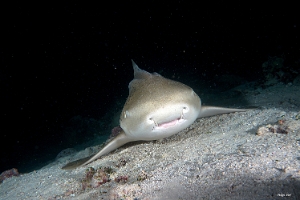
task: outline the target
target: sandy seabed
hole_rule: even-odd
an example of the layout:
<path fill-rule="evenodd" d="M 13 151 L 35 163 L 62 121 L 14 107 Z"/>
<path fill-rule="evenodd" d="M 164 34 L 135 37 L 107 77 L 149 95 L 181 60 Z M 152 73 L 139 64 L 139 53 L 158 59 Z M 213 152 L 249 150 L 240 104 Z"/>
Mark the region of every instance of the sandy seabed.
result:
<path fill-rule="evenodd" d="M 292 85 L 277 84 L 265 89 L 254 89 L 249 86 L 243 86 L 235 88 L 227 92 L 228 101 L 235 102 L 235 94 L 241 94 L 248 103 L 259 107 L 245 112 L 227 114 L 199 119 L 188 128 L 173 136 L 159 141 L 130 143 L 95 161 L 86 166 L 67 171 L 60 168 L 70 161 L 85 157 L 97 152 L 102 146 L 95 146 L 59 159 L 39 170 L 7 179 L 0 186 L 0 200 L 23 200 L 85 199 L 194 199 L 300 199 L 300 86 Z M 107 167 L 111 170 L 105 183 L 101 184 L 93 182 L 96 177 L 87 177 L 87 170 L 91 168 Z M 119 177 L 127 177 L 119 182 L 114 179 Z"/>

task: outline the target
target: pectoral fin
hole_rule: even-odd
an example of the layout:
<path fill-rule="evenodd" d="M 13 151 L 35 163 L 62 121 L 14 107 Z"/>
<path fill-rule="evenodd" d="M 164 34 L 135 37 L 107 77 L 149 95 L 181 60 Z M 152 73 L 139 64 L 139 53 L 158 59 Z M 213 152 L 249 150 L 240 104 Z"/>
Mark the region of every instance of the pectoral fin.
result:
<path fill-rule="evenodd" d="M 198 118 L 213 116 L 215 115 L 222 114 L 230 113 L 235 112 L 244 112 L 248 110 L 249 109 L 240 109 L 228 108 L 222 107 L 206 106 L 202 106 L 198 116 Z"/>
<path fill-rule="evenodd" d="M 129 142 L 134 141 L 134 140 L 130 138 L 126 135 L 124 131 L 120 131 L 122 132 L 115 138 L 111 141 L 102 149 L 96 154 L 92 156 L 74 161 L 69 163 L 63 167 L 61 168 L 67 170 L 68 170 L 76 168 L 82 166 L 86 165 L 104 155 L 112 151 Z"/>
<path fill-rule="evenodd" d="M 75 169 L 76 168 L 80 166 L 86 162 L 87 161 L 95 155 L 92 155 L 92 156 L 84 158 L 71 162 L 66 165 L 62 167 L 62 169 L 67 170 Z"/>

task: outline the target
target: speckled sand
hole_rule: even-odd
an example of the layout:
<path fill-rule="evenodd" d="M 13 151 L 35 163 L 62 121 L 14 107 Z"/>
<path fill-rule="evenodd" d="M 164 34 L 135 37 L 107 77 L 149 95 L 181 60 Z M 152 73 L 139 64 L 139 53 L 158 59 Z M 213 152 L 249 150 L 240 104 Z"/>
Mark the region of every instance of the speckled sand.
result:
<path fill-rule="evenodd" d="M 100 147 L 92 147 L 71 156 L 61 158 L 40 170 L 5 180 L 0 186 L 0 200 L 9 199 L 13 200 L 22 199 L 32 200 L 37 199 L 155 199 L 290 199 L 300 199 L 300 86 L 278 84 L 265 89 L 252 89 L 248 87 L 239 87 L 227 92 L 228 99 L 222 99 L 234 102 L 235 97 L 231 94 L 241 93 L 249 105 L 259 106 L 260 108 L 241 113 L 234 113 L 199 119 L 190 127 L 176 135 L 161 141 L 131 143 L 122 147 L 85 167 L 70 171 L 66 171 L 59 169 L 71 160 L 82 158 L 96 152 Z M 111 181 L 96 188 L 83 190 L 81 183 L 85 175 L 85 170 L 89 167 L 111 167 L 115 172 L 110 175 Z M 127 183 L 116 183 L 113 177 L 124 175 L 129 176 Z M 274 133 L 270 131 L 277 127 L 287 130 L 289 134 Z M 117 167 L 121 159 L 126 161 L 126 165 Z M 147 178 L 142 181 L 137 181 L 138 177 Z M 260 127 L 260 135 L 255 134 Z M 279 125 L 278 120 L 283 120 L 281 125 Z"/>

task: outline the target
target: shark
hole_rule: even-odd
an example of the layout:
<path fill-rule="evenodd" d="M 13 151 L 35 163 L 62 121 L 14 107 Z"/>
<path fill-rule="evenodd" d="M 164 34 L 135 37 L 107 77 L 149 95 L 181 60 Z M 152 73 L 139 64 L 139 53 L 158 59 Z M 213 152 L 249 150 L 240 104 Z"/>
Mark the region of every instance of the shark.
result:
<path fill-rule="evenodd" d="M 182 83 L 164 77 L 157 73 L 150 73 L 139 68 L 136 63 L 132 59 L 132 64 L 134 72 L 134 78 L 129 84 L 129 94 L 122 111 L 119 120 L 122 131 L 102 149 L 95 155 L 68 163 L 61 169 L 72 169 L 86 165 L 105 155 L 127 143 L 140 140 L 144 141 L 159 140 L 173 135 L 187 128 L 198 118 L 207 117 L 222 114 L 247 111 L 247 109 L 230 108 L 210 106 L 202 106 L 200 97 L 196 94 L 192 88 Z"/>

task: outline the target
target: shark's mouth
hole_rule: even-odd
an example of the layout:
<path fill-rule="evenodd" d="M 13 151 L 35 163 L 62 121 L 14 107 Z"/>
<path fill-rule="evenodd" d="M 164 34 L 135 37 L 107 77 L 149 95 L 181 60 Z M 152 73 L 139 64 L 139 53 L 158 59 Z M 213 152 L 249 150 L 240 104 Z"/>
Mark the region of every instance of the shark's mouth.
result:
<path fill-rule="evenodd" d="M 180 116 L 170 121 L 167 121 L 159 123 L 152 118 L 149 119 L 153 121 L 155 126 L 154 125 L 153 129 L 167 129 L 175 126 L 179 124 L 177 123 L 182 123 L 184 120 L 185 122 L 184 117 L 184 113 L 182 112 Z"/>
<path fill-rule="evenodd" d="M 177 122 L 182 118 L 177 118 L 177 119 L 170 121 L 158 124 L 158 127 L 164 128 L 168 128 L 173 126 L 177 124 Z"/>

